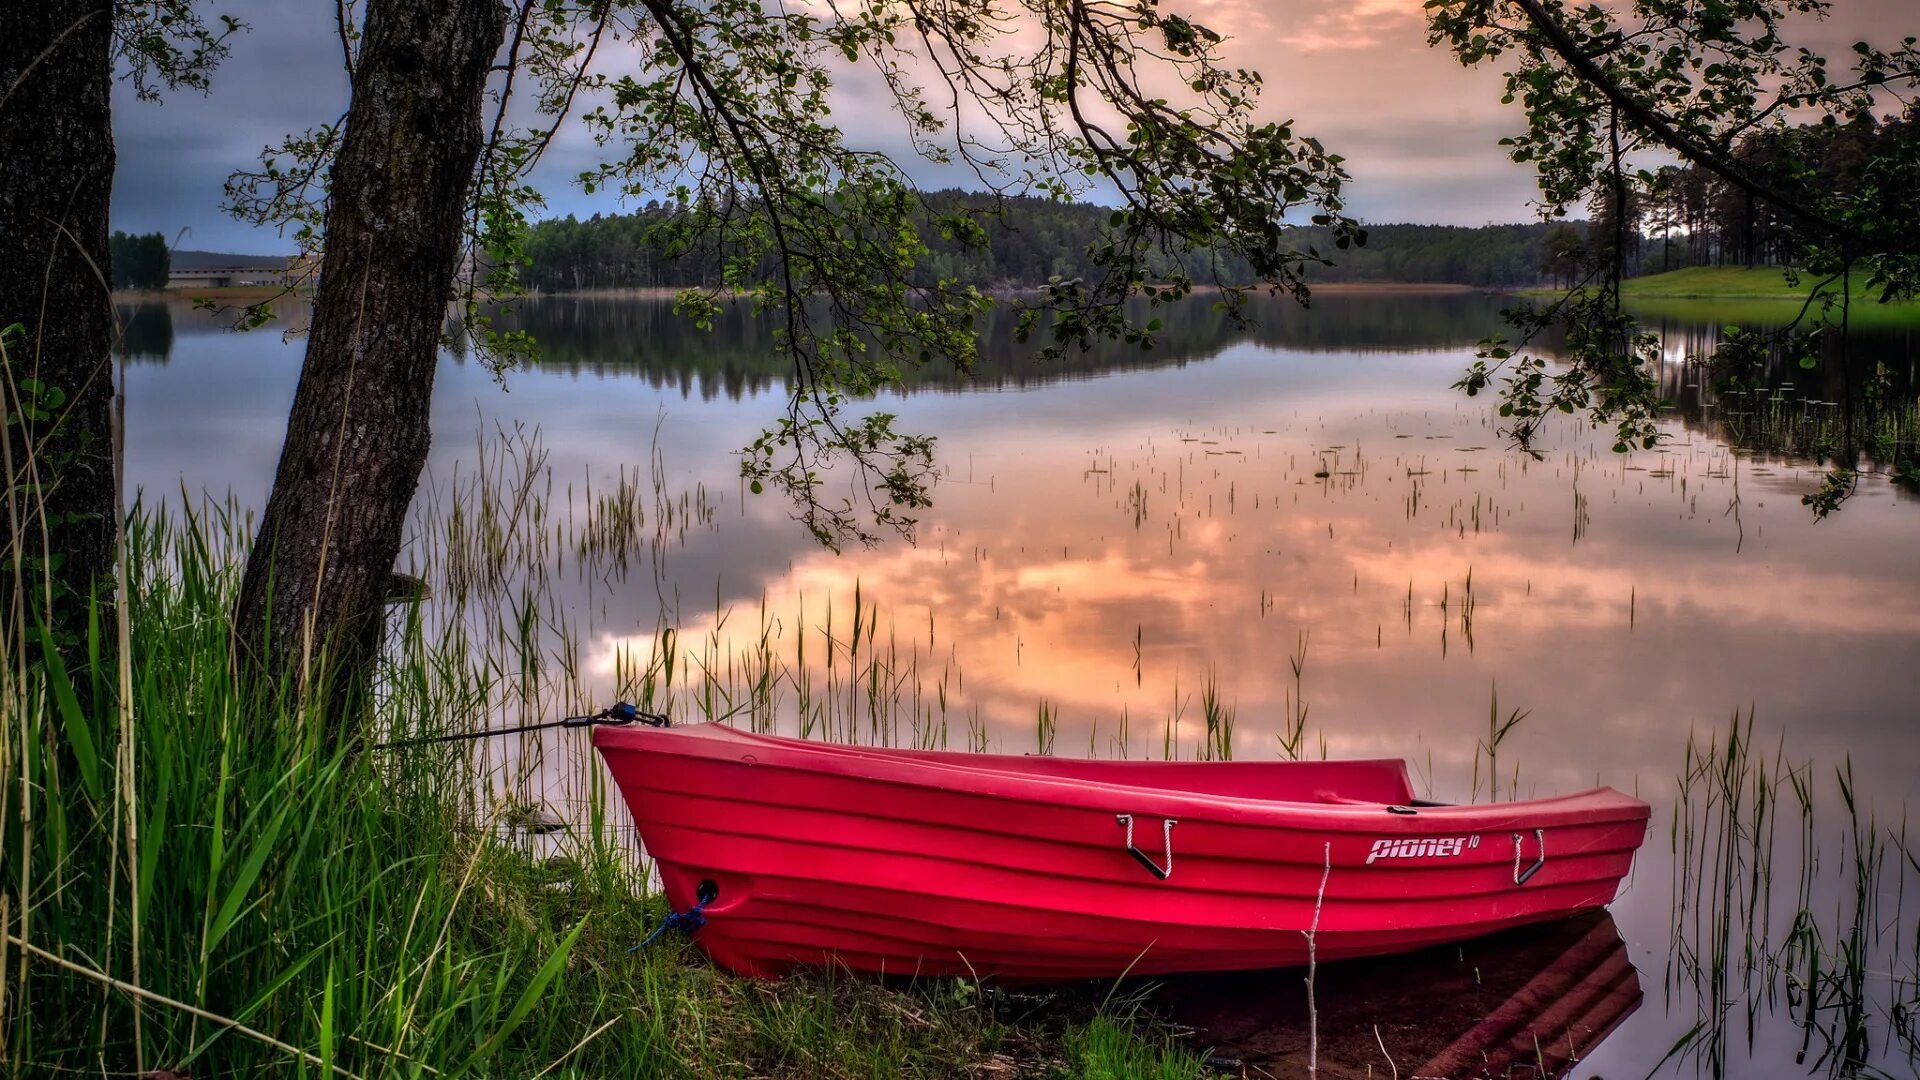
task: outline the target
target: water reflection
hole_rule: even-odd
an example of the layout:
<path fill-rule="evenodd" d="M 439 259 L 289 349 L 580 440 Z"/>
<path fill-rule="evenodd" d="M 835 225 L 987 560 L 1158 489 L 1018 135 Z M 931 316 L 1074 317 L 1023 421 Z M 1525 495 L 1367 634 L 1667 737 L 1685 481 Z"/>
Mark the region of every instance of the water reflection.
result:
<path fill-rule="evenodd" d="M 1837 337 L 1824 338 L 1813 356 L 1804 358 L 1782 348 L 1767 349 L 1751 371 L 1721 371 L 1707 361 L 1725 338 L 1728 324 L 1703 310 L 1686 319 L 1666 309 L 1641 314 L 1663 340 L 1663 361 L 1656 372 L 1661 393 L 1689 429 L 1779 462 L 1843 462 L 1851 450 L 1854 467 L 1883 472 L 1916 453 L 1915 441 L 1920 435 L 1920 408 L 1916 408 L 1916 388 L 1920 388 L 1920 320 L 1866 325 L 1842 340 Z M 1768 311 L 1760 311 L 1746 328 L 1766 327 Z M 1771 309 L 1773 319 L 1786 317 Z"/>
<path fill-rule="evenodd" d="M 1529 797 L 1608 783 L 1654 801 L 1660 829 L 1687 808 L 1678 785 L 1694 730 L 1717 730 L 1734 708 L 1756 708 L 1756 744 L 1790 743 L 1792 762 L 1851 763 L 1853 797 L 1893 822 L 1917 790 L 1920 645 L 1920 504 L 1873 477 L 1842 513 L 1816 525 L 1799 501 L 1821 475 L 1811 458 L 1746 456 L 1721 439 L 1713 395 L 1681 361 L 1712 326 L 1672 327 L 1670 443 L 1623 457 L 1575 422 L 1549 428 L 1537 459 L 1508 449 L 1487 403 L 1450 391 L 1477 340 L 1498 328 L 1499 299 L 1465 296 L 1324 296 L 1309 313 L 1275 306 L 1252 332 L 1225 327 L 1202 303 L 1155 354 L 1109 349 L 1038 371 L 990 325 L 986 362 L 973 384 L 929 369 L 887 406 L 905 429 L 937 434 L 944 474 L 917 543 L 834 554 L 811 545 L 780 503 L 744 492 L 732 454 L 774 415 L 781 365 L 740 316 L 703 335 L 674 320 L 663 302 L 542 300 L 523 309 L 549 359 L 498 384 L 483 366 L 449 357 L 435 392 L 435 447 L 406 562 L 437 584 L 427 632 L 498 660 L 483 715 L 507 723 L 645 691 L 677 713 L 833 738 L 1111 756 L 1277 755 L 1288 717 L 1306 716 L 1305 753 L 1410 758 L 1423 796 L 1460 801 L 1486 789 L 1481 751 L 1491 705 L 1531 712 L 1500 749 L 1497 789 Z M 262 501 L 297 374 L 299 341 L 222 333 L 200 314 L 173 309 L 171 363 L 129 365 L 128 472 L 152 499 L 181 488 Z M 1634 963 L 1651 974 L 1687 945 L 1674 937 L 1677 890 L 1696 881 L 1694 849 L 1650 842 L 1614 913 Z M 1724 1000 L 1710 981 L 1621 1020 L 1623 1035 L 1578 1047 L 1584 1073 L 1644 1075 Z M 564 739 L 497 751 L 516 798 L 566 807 L 590 796 L 592 772 L 581 743 Z M 1804 1030 L 1790 1013 L 1760 1011 L 1751 1048 L 1735 1030 L 1715 1057 L 1729 1076 L 1790 1070 Z M 1882 828 L 1885 891 L 1920 885 L 1910 846 Z M 1904 1062 L 1887 1015 L 1866 1013 L 1872 1057 L 1890 1070 Z M 1445 1049 L 1388 1041 L 1402 1077 Z M 1918 963 L 1910 928 L 1877 969 L 1905 975 Z M 1737 971 L 1705 935 L 1706 971 Z M 1844 949 L 1850 926 L 1823 924 L 1823 941 Z M 1913 358 L 1892 341 L 1876 348 L 1910 372 Z M 1409 1006 L 1447 997 L 1408 983 Z M 1786 957 L 1771 929 L 1758 953 Z M 1509 997 L 1475 999 L 1489 1016 Z"/>
<path fill-rule="evenodd" d="M 165 363 L 171 354 L 174 344 L 173 305 L 165 302 L 116 303 L 116 317 L 120 334 L 115 350 L 116 355 L 136 363 Z"/>
<path fill-rule="evenodd" d="M 1191 1031 L 1190 1042 L 1207 1050 L 1218 1066 L 1252 1076 L 1304 1076 L 1316 1049 L 1320 1075 L 1331 1078 L 1400 1076 L 1454 1080 L 1521 1077 L 1544 1079 L 1569 1075 L 1642 1004 L 1643 990 L 1619 930 L 1604 910 L 1556 923 L 1525 928 L 1407 955 L 1321 966 L 1315 974 L 1316 1032 L 1309 1030 L 1306 984 L 1298 971 L 1170 978 L 1156 985 L 1147 999 L 1150 1006 Z"/>
<path fill-rule="evenodd" d="M 972 373 L 939 362 L 905 372 L 903 390 L 1017 388 L 1129 371 L 1180 367 L 1210 359 L 1234 344 L 1247 343 L 1305 351 L 1414 349 L 1427 350 L 1470 345 L 1498 325 L 1499 300 L 1486 294 L 1466 292 L 1410 293 L 1383 304 L 1378 296 L 1333 293 L 1319 297 L 1309 311 L 1289 304 L 1259 303 L 1256 325 L 1237 325 L 1215 307 L 1215 297 L 1198 294 L 1165 310 L 1166 331 L 1151 349 L 1106 340 L 1047 364 L 1038 362 L 1039 345 L 1015 341 L 1013 315 L 999 304 L 979 319 L 981 357 Z M 683 396 L 737 400 L 784 388 L 790 363 L 777 353 L 766 323 L 742 303 L 725 308 L 711 332 L 693 330 L 664 303 L 605 297 L 534 298 L 517 304 L 508 324 L 529 331 L 541 344 L 541 368 L 571 372 L 640 377 L 656 388 L 676 387 Z"/>

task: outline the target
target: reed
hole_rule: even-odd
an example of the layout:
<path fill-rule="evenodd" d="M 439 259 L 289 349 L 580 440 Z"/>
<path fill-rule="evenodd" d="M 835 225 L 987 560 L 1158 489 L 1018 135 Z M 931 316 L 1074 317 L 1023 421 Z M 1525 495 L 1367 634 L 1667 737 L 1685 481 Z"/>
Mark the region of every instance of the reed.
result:
<path fill-rule="evenodd" d="M 652 499 L 633 472 L 565 501 L 533 433 L 509 430 L 483 447 L 474 467 L 423 493 L 407 570 L 423 583 L 394 613 L 369 712 L 341 739 L 322 700 L 247 692 L 233 678 L 228 620 L 252 523 L 232 501 L 134 508 L 124 526 L 124 579 L 111 604 L 96 600 L 80 647 L 58 651 L 21 589 L 0 627 L 0 1071 L 8 1075 L 383 1076 L 943 1076 L 1008 1068 L 1094 1076 L 1116 1059 L 1191 1076 L 1198 1065 L 1147 1020 L 1106 1015 L 1064 1026 L 990 994 L 955 995 L 950 981 L 891 986 L 819 973 L 770 985 L 726 977 L 679 941 L 629 954 L 663 908 L 625 818 L 577 733 L 367 752 L 374 740 L 472 731 L 581 711 L 592 704 L 579 642 L 592 630 L 558 600 L 554 583 L 586 568 L 610 575 L 669 557 L 711 522 L 702 493 L 666 496 L 656 460 Z M 756 626 L 718 625 L 690 649 L 672 625 L 614 657 L 613 690 L 646 706 L 767 728 L 797 712 L 819 731 L 893 739 L 909 711 L 919 739 L 944 741 L 944 713 L 915 695 L 920 669 L 861 594 L 845 631 L 796 635 L 807 662 L 785 662 L 781 619 L 763 605 Z M 8 489 L 7 566 L 21 569 L 38 533 L 29 496 Z M 968 737 L 984 748 L 986 733 L 975 706 Z"/>
<path fill-rule="evenodd" d="M 1039 754 L 1050 757 L 1053 753 L 1058 731 L 1058 713 L 1056 708 L 1043 699 L 1038 704 L 1035 723 L 1035 744 Z"/>
<path fill-rule="evenodd" d="M 1217 673 L 1210 670 L 1203 685 L 1201 705 L 1204 728 L 1202 755 L 1205 760 L 1232 760 L 1234 753 L 1235 708 L 1223 700 L 1218 683 Z"/>
<path fill-rule="evenodd" d="M 1303 630 L 1297 635 L 1296 648 L 1288 658 L 1292 681 L 1285 693 L 1282 731 L 1277 735 L 1281 756 L 1289 760 L 1301 760 L 1304 751 L 1309 709 L 1304 697 L 1304 673 L 1307 661 L 1309 632 Z"/>
<path fill-rule="evenodd" d="M 1913 1024 L 1920 956 L 1902 948 L 1900 932 L 1911 916 L 1903 907 L 1909 877 L 1920 877 L 1920 866 L 1904 830 L 1884 827 L 1858 796 L 1849 759 L 1827 771 L 1787 759 L 1783 737 L 1768 754 L 1755 745 L 1755 713 L 1750 709 L 1704 739 L 1689 737 L 1669 834 L 1674 856 L 1673 929 L 1665 982 L 1670 1006 L 1694 1005 L 1699 1020 L 1672 1056 L 1693 1059 L 1713 1077 L 1741 1074 L 1740 1045 L 1752 1053 L 1762 1017 L 1782 1009 L 1800 1031 L 1796 1062 L 1808 1073 L 1839 1077 L 1882 1075 L 1920 1063 Z M 1815 809 L 1828 789 L 1838 798 L 1839 845 L 1824 842 Z M 1783 820 L 1795 842 L 1783 853 L 1779 843 Z"/>
<path fill-rule="evenodd" d="M 1488 801 L 1500 801 L 1498 761 L 1500 748 L 1516 728 L 1531 715 L 1531 710 L 1513 709 L 1502 718 L 1498 699 L 1497 682 L 1491 686 L 1487 733 L 1476 744 L 1473 765 L 1471 796 L 1476 802 L 1479 797 L 1482 772 L 1481 762 L 1484 757 Z M 1508 791 L 1508 798 L 1517 798 L 1518 770 L 1516 765 Z"/>

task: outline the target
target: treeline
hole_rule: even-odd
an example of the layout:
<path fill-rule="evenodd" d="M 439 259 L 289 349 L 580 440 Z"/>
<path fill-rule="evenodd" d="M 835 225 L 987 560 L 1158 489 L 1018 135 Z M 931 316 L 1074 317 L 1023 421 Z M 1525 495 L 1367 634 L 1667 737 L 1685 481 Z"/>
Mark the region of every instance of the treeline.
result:
<path fill-rule="evenodd" d="M 1629 272 L 1649 273 L 1700 265 L 1801 265 L 1802 240 L 1795 220 L 1767 202 L 1697 166 L 1668 166 L 1658 171 L 1644 193 L 1630 196 L 1626 223 Z M 1742 137 L 1733 154 L 1744 172 L 1804 206 L 1858 199 L 1869 201 L 1911 198 L 1911 192 L 1882 190 L 1886 164 L 1920 157 L 1920 102 L 1895 119 L 1863 116 L 1852 122 L 1762 129 Z M 1602 204 L 1588 243 L 1606 242 L 1611 236 L 1612 211 Z"/>
<path fill-rule="evenodd" d="M 652 202 L 637 212 L 577 219 L 572 216 L 536 223 L 525 244 L 530 265 L 523 272 L 526 285 L 536 291 L 550 292 L 624 288 L 691 287 L 719 282 L 725 253 L 713 242 L 696 243 L 687 251 L 669 251 L 658 234 L 682 210 L 675 205 Z M 927 196 L 927 202 L 941 212 L 967 208 L 981 214 L 990 241 L 987 251 L 970 250 L 927 225 L 921 235 L 930 250 L 922 268 L 928 280 L 948 278 L 985 287 L 1002 287 L 1038 284 L 1057 274 L 1072 276 L 1086 268 L 1089 248 L 1111 211 L 1101 207 L 1035 198 L 1008 198 L 1000 215 L 992 215 L 994 200 L 989 196 L 945 190 Z"/>
<path fill-rule="evenodd" d="M 995 199 L 987 195 L 950 190 L 930 194 L 927 201 L 939 211 L 967 210 L 979 214 L 990 241 L 985 249 L 971 249 L 928 226 L 921 231 L 929 251 L 922 265 L 928 281 L 945 278 L 986 288 L 1018 288 L 1090 273 L 1090 251 L 1112 211 L 1107 207 L 1034 198 Z M 1309 277 L 1320 282 L 1426 282 L 1481 286 L 1530 285 L 1546 280 L 1553 255 L 1547 240 L 1553 226 L 1536 223 L 1474 227 L 1398 224 L 1370 227 L 1367 245 L 1339 252 L 1318 229 L 1301 229 L 1298 240 L 1338 259 L 1333 267 L 1313 267 Z M 711 242 L 677 254 L 665 250 L 656 234 L 680 210 L 656 201 L 633 213 L 552 219 L 533 226 L 525 246 L 530 262 L 523 275 L 528 288 L 541 292 L 634 288 L 677 288 L 713 284 L 720 279 L 724 254 Z M 1199 282 L 1251 283 L 1252 272 L 1237 258 L 1205 251 L 1185 255 L 1182 267 Z"/>
<path fill-rule="evenodd" d="M 1334 266 L 1314 268 L 1308 278 L 1321 282 L 1444 283 L 1478 286 L 1521 286 L 1538 284 L 1549 276 L 1553 258 L 1551 240 L 1554 230 L 1568 227 L 1563 223 L 1522 223 L 1473 227 L 1415 224 L 1368 225 L 1366 245 L 1337 252 L 1328 240 L 1313 235 L 1320 230 L 1306 230 L 1316 249 L 1333 255 Z"/>
<path fill-rule="evenodd" d="M 116 231 L 110 235 L 109 255 L 113 288 L 117 290 L 144 290 L 165 288 L 170 274 L 170 252 L 164 236 L 158 232 L 137 235 Z"/>

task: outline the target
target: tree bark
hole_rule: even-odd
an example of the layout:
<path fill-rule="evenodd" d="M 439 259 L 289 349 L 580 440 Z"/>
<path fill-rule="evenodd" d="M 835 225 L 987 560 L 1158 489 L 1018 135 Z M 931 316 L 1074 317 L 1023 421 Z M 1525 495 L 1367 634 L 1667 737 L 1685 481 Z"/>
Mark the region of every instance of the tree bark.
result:
<path fill-rule="evenodd" d="M 112 0 L 39 0 L 0 4 L 0 330 L 19 323 L 26 332 L 6 342 L 5 414 L 23 413 L 22 404 L 46 406 L 44 420 L 25 415 L 7 426 L 7 491 L 21 514 L 24 536 L 8 536 L 0 520 L 0 543 L 12 542 L 0 597 L 11 591 L 13 556 L 22 555 L 31 610 L 41 613 L 65 642 L 85 637 L 87 596 L 110 582 L 115 536 L 115 468 L 111 432 L 115 388 L 110 353 L 113 328 L 108 262 L 109 209 L 115 158 L 111 124 Z"/>
<path fill-rule="evenodd" d="M 500 0 L 370 0 L 365 19 L 342 144 L 331 171 L 323 267 L 306 356 L 271 494 L 249 559 L 236 612 L 235 641 L 243 662 L 268 679 L 331 692 L 365 686 L 382 639 L 384 597 L 430 442 L 429 411 L 437 358 L 458 262 L 463 223 L 482 140 L 481 113 L 488 72 L 502 41 L 506 17 Z"/>

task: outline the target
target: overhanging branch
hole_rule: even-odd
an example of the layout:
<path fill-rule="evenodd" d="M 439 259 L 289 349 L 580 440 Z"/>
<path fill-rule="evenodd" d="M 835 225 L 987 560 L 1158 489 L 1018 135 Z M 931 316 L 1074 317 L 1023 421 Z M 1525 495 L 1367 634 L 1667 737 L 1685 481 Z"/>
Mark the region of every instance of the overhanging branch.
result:
<path fill-rule="evenodd" d="M 1710 172 L 1743 191 L 1841 240 L 1864 241 L 1856 230 L 1790 198 L 1741 171 L 1722 156 L 1693 139 L 1637 99 L 1600 67 L 1539 0 L 1512 0 L 1525 13 L 1548 47 L 1587 83 L 1605 95 L 1609 102 L 1644 130 L 1686 160 Z"/>

